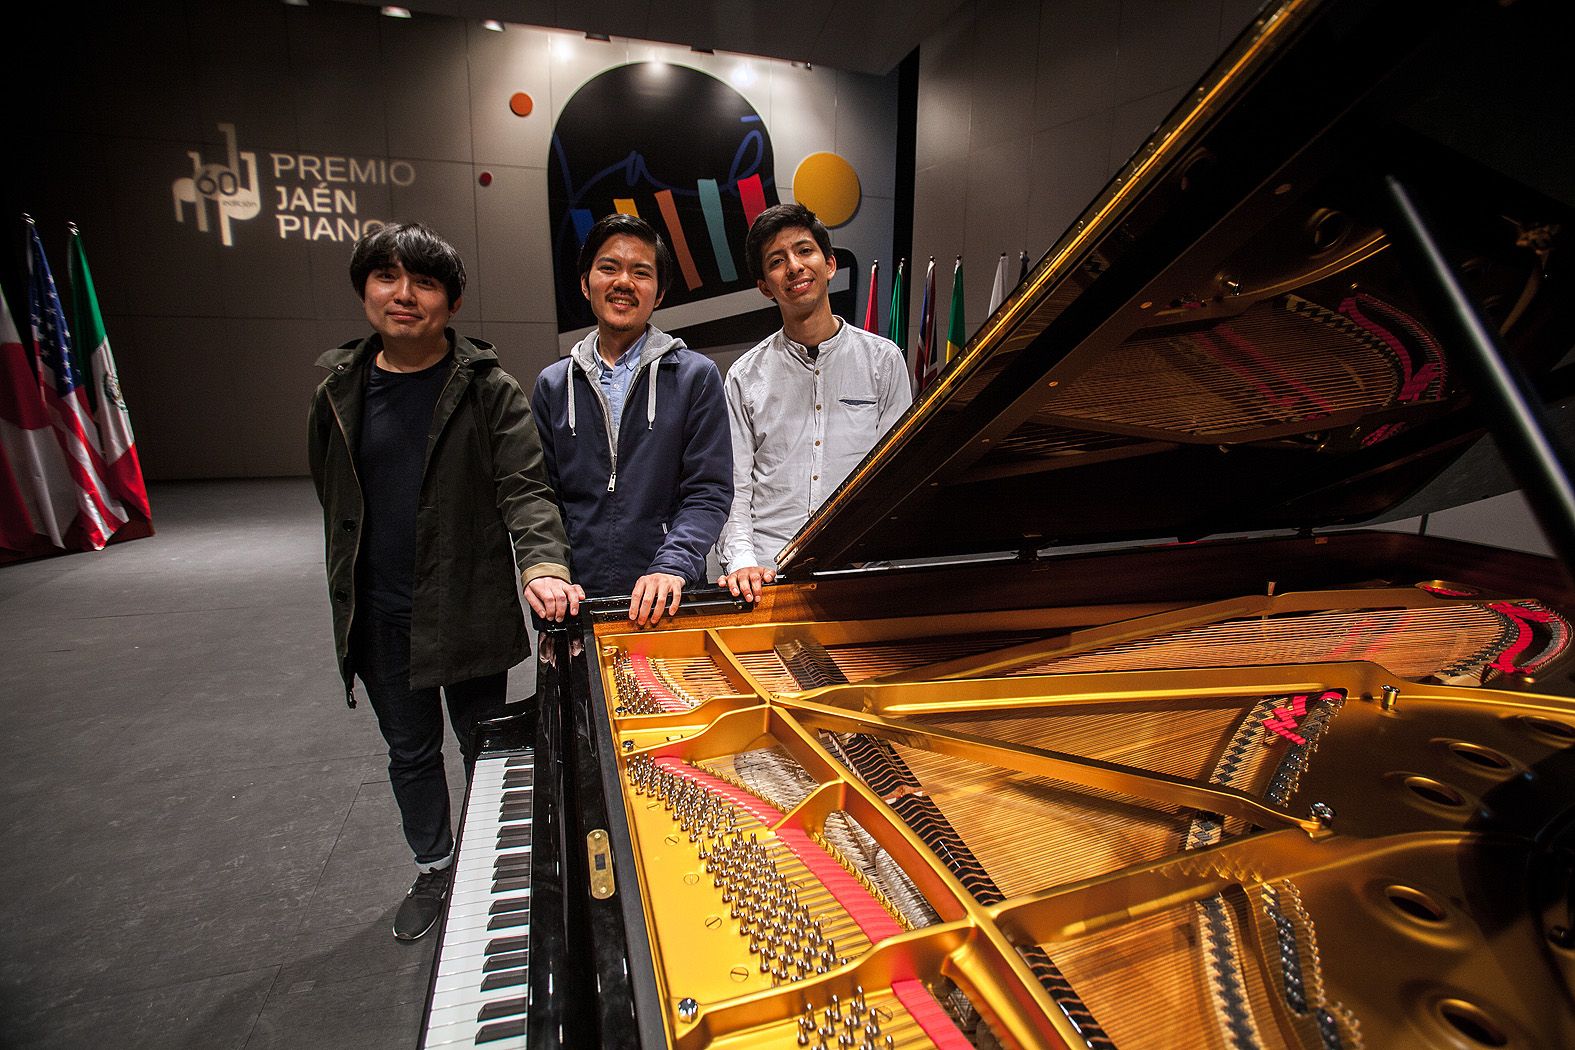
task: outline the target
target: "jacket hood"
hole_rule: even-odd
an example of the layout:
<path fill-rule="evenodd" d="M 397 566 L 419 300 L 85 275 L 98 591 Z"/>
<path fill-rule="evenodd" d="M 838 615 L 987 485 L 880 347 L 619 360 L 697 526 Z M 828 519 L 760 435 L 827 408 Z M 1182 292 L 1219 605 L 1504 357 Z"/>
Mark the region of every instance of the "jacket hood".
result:
<path fill-rule="evenodd" d="M 322 354 L 316 361 L 317 366 L 333 371 L 344 371 L 360 363 L 364 356 L 375 352 L 381 348 L 381 338 L 375 334 L 350 340 Z M 498 360 L 493 343 L 456 334 L 452 328 L 447 328 L 445 334 L 459 364 L 465 367 L 495 365 Z"/>
<path fill-rule="evenodd" d="M 567 418 L 572 436 L 577 434 L 574 370 L 584 372 L 593 389 L 597 389 L 599 366 L 597 348 L 598 333 L 593 331 L 574 345 L 570 352 L 571 370 L 566 382 Z M 646 328 L 646 340 L 639 357 L 637 371 L 653 366 L 659 359 L 670 352 L 688 348 L 681 339 L 671 336 L 648 324 Z M 647 384 L 647 429 L 654 427 L 657 402 L 657 384 L 653 378 Z M 609 434 L 612 428 L 609 420 Z"/>

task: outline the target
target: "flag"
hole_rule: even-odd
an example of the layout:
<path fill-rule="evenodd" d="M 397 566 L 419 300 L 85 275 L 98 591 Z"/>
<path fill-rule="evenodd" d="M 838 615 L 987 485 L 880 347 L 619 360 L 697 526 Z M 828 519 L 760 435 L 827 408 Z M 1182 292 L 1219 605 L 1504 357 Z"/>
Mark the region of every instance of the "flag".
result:
<path fill-rule="evenodd" d="M 999 258 L 987 308 L 987 316 L 992 315 L 1005 299 L 1008 293 L 1007 283 L 1008 277 L 1008 260 L 1007 255 L 1004 251 Z"/>
<path fill-rule="evenodd" d="M 1028 275 L 1030 270 L 1028 253 L 1024 250 L 1020 252 L 1020 266 L 1018 280 L 1019 286 Z"/>
<path fill-rule="evenodd" d="M 888 327 L 887 338 L 901 350 L 906 350 L 907 342 L 907 303 L 904 285 L 905 260 L 899 260 L 893 279 L 891 300 L 888 315 Z"/>
<path fill-rule="evenodd" d="M 878 259 L 871 264 L 869 289 L 867 296 L 865 320 L 863 326 L 865 330 L 874 333 L 878 331 L 878 308 L 877 304 L 878 284 Z"/>
<path fill-rule="evenodd" d="M 934 259 L 932 255 L 928 263 L 922 300 L 919 338 L 914 360 L 915 394 L 921 393 L 940 369 L 940 360 L 934 337 L 934 300 L 935 296 Z"/>
<path fill-rule="evenodd" d="M 964 318 L 963 269 L 960 255 L 958 256 L 954 268 L 954 278 L 951 298 L 945 362 L 949 363 L 962 353 L 967 341 Z"/>
<path fill-rule="evenodd" d="M 36 226 L 29 219 L 30 245 L 29 270 L 30 318 L 43 398 L 76 488 L 77 524 L 81 542 L 95 550 L 103 548 L 112 534 L 127 520 L 123 507 L 110 493 L 102 480 L 100 458 L 89 433 L 94 428 L 85 397 L 82 376 L 72 356 L 69 330 Z"/>
<path fill-rule="evenodd" d="M 0 546 L 8 552 L 28 557 L 64 545 L 64 535 L 75 514 L 76 488 L 51 427 L 39 382 L 4 296 L 0 292 L 0 468 Z"/>
<path fill-rule="evenodd" d="M 77 346 L 89 348 L 93 389 L 97 391 L 96 433 L 103 462 L 103 477 L 109 487 L 109 493 L 147 520 L 151 520 L 151 513 L 128 410 L 121 393 L 116 367 L 103 321 L 79 230 L 72 224 L 69 251 L 69 271 Z"/>

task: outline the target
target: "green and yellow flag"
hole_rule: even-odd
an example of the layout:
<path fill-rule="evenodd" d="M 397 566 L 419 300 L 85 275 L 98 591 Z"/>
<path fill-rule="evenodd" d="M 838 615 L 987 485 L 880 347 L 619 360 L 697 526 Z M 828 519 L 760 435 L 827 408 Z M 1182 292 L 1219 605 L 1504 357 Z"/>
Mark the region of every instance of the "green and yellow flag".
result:
<path fill-rule="evenodd" d="M 963 268 L 960 255 L 955 263 L 945 361 L 949 363 L 962 352 L 966 344 L 963 298 Z"/>

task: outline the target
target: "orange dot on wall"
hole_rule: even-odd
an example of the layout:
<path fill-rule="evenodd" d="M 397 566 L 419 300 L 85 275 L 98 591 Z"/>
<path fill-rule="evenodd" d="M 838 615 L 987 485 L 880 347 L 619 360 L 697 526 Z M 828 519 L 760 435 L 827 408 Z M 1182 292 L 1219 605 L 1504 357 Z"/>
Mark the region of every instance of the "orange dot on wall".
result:
<path fill-rule="evenodd" d="M 849 221 L 857 211 L 861 198 L 861 190 L 858 177 L 852 166 L 842 156 L 829 152 L 817 152 L 806 156 L 801 162 L 793 177 L 793 191 L 795 199 L 815 213 L 825 226 L 835 228 Z"/>
<path fill-rule="evenodd" d="M 534 103 L 530 95 L 524 92 L 515 92 L 509 100 L 509 108 L 516 116 L 525 117 L 532 112 Z"/>

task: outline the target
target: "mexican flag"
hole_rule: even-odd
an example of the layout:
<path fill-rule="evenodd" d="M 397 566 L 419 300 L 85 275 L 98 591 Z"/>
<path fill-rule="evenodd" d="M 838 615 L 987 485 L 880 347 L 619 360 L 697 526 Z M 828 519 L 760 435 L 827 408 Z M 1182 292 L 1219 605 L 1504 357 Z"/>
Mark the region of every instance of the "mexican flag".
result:
<path fill-rule="evenodd" d="M 151 521 L 151 511 L 137 451 L 128 408 L 122 396 L 114 359 L 99 307 L 81 236 L 74 226 L 70 229 L 69 272 L 77 347 L 89 353 L 95 408 L 94 418 L 103 466 L 102 477 L 114 495 L 129 509 L 139 514 L 146 521 Z"/>

